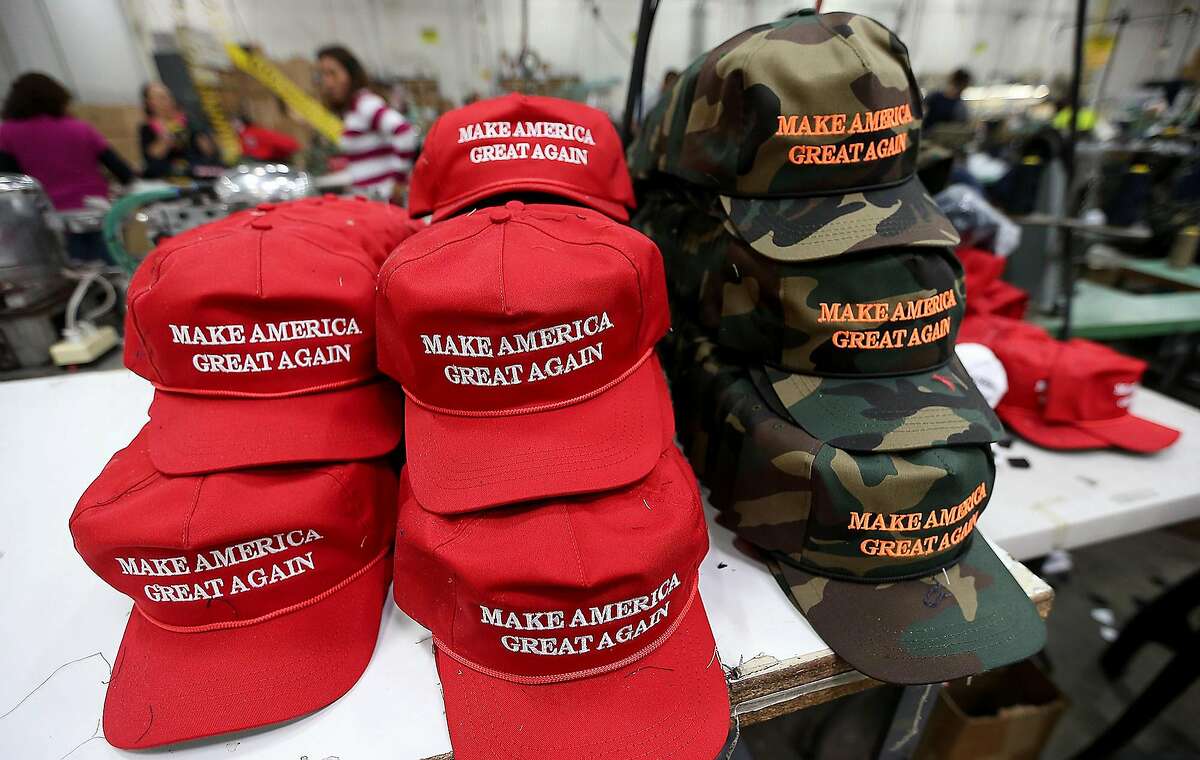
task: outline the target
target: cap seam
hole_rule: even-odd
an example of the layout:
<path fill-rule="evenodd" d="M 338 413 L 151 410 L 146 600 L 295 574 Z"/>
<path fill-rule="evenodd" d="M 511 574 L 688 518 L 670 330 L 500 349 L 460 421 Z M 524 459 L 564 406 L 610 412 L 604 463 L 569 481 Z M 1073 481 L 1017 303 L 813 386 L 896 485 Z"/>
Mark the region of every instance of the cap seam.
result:
<path fill-rule="evenodd" d="M 345 578 L 315 596 L 253 618 L 224 621 L 194 626 L 180 626 L 169 624 L 159 620 L 146 612 L 135 602 L 133 606 L 136 612 L 153 625 L 169 632 L 185 634 L 195 634 L 249 627 L 267 622 L 313 606 L 334 595 L 363 576 L 389 554 L 387 546 L 364 565 Z"/>
<path fill-rule="evenodd" d="M 869 185 L 858 185 L 848 188 L 840 188 L 830 191 L 812 191 L 782 195 L 752 194 L 741 192 L 730 192 L 720 188 L 715 188 L 716 194 L 721 197 L 746 201 L 777 201 L 800 199 L 822 199 L 833 198 L 856 194 L 865 194 L 887 190 L 901 186 L 918 177 L 915 169 L 902 178 L 891 182 L 880 182 Z M 921 195 L 929 195 L 926 191 Z M 835 145 L 838 143 L 829 143 Z"/>
<path fill-rule="evenodd" d="M 388 291 L 392 279 L 400 269 L 437 253 L 449 246 L 464 242 L 483 234 L 488 230 L 488 226 L 481 226 L 477 229 L 464 234 L 460 237 L 456 237 L 450 240 L 442 241 L 432 248 L 418 255 L 399 261 L 381 275 L 382 283 L 380 290 L 380 295 L 383 300 L 389 300 Z"/>
<path fill-rule="evenodd" d="M 582 562 L 582 555 L 569 511 L 565 504 L 560 504 L 559 507 L 562 513 L 572 545 L 574 552 L 574 558 L 578 574 L 579 581 L 582 586 L 589 586 L 588 580 Z"/>
<path fill-rule="evenodd" d="M 86 513 L 92 510 L 110 505 L 130 494 L 148 487 L 151 481 L 163 478 L 161 473 L 156 470 L 147 474 L 118 493 L 114 495 L 79 508 L 69 519 L 69 525 L 73 524 Z"/>
<path fill-rule="evenodd" d="M 506 298 L 504 269 L 507 232 L 508 225 L 502 225 L 500 232 L 500 242 L 498 254 L 498 268 L 499 290 L 502 314 L 508 315 L 509 313 Z"/>
<path fill-rule="evenodd" d="M 257 271 L 256 294 L 259 298 L 263 298 L 263 239 L 266 232 L 260 231 L 258 235 L 257 246 Z"/>
<path fill-rule="evenodd" d="M 478 419 L 519 416 L 557 410 L 579 404 L 601 395 L 627 380 L 640 369 L 655 352 L 653 344 L 634 364 L 615 378 L 602 386 L 570 399 L 527 407 L 482 411 L 458 410 L 430 404 L 417 397 L 402 383 L 402 390 L 408 400 L 435 414 Z"/>
<path fill-rule="evenodd" d="M 558 180 L 538 178 L 524 180 L 504 179 L 475 187 L 468 191 L 442 201 L 430 213 L 443 214 L 461 211 L 470 203 L 481 200 L 498 193 L 492 191 L 530 189 L 562 192 L 567 191 L 575 192 L 579 195 L 627 209 L 625 202 L 584 190 L 576 183 L 566 182 Z M 582 200 L 578 198 L 571 198 L 575 200 Z M 451 211 L 446 210 L 454 206 Z"/>
<path fill-rule="evenodd" d="M 313 395 L 335 390 L 367 385 L 381 379 L 380 373 L 376 372 L 372 374 L 294 390 L 268 393 L 214 389 L 181 389 L 175 386 L 169 386 L 159 383 L 151 383 L 158 392 L 199 398 L 224 399 L 267 400 L 289 398 L 305 395 Z"/>
<path fill-rule="evenodd" d="M 135 307 L 161 280 L 163 267 L 169 258 L 179 252 L 203 243 L 215 240 L 221 240 L 234 234 L 235 230 L 227 229 L 219 229 L 213 237 L 194 240 L 175 247 L 169 248 L 156 256 L 152 266 L 150 281 L 141 291 L 128 297 L 127 313 L 131 319 L 138 336 L 141 346 L 152 369 L 159 378 L 163 377 L 163 373 L 157 365 L 151 343 L 147 341 L 139 320 L 138 311 Z"/>
<path fill-rule="evenodd" d="M 191 548 L 190 541 L 190 530 L 191 522 L 198 507 L 201 492 L 208 475 L 197 477 L 197 482 L 191 506 L 182 526 L 181 547 L 187 548 Z"/>

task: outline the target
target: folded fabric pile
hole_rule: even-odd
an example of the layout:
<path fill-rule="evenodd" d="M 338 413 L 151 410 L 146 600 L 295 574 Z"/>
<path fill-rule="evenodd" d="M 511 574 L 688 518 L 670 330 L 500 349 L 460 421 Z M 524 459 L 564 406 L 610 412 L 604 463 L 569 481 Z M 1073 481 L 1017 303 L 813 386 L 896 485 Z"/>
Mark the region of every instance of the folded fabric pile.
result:
<path fill-rule="evenodd" d="M 963 269 L 951 250 L 959 238 L 915 177 L 922 103 L 903 44 L 877 22 L 851 13 L 802 13 L 738 34 L 692 64 L 649 117 L 632 152 L 634 175 L 645 183 L 649 196 L 631 223 L 657 242 L 664 254 L 676 329 L 666 351 L 680 435 L 725 524 L 756 549 L 793 603 L 836 653 L 870 677 L 897 683 L 930 683 L 966 676 L 1031 656 L 1044 645 L 1045 628 L 1030 600 L 974 527 L 992 495 L 995 470 L 991 447 L 1003 429 L 953 351 L 966 306 Z"/>

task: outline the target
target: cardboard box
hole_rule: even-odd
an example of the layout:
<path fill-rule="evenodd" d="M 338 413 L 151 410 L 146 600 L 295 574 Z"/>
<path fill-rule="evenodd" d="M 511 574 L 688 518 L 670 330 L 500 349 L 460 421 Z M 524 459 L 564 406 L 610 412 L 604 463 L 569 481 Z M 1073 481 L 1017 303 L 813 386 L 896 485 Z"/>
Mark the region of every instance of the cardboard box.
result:
<path fill-rule="evenodd" d="M 952 683 L 942 689 L 913 760 L 1037 760 L 1052 731 L 1068 704 L 1061 692 L 1032 662 L 1025 662 Z"/>
<path fill-rule="evenodd" d="M 93 125 L 103 135 L 118 154 L 136 170 L 142 166 L 139 137 L 139 128 L 145 119 L 142 109 L 135 105 L 71 103 L 70 110 L 73 115 Z"/>

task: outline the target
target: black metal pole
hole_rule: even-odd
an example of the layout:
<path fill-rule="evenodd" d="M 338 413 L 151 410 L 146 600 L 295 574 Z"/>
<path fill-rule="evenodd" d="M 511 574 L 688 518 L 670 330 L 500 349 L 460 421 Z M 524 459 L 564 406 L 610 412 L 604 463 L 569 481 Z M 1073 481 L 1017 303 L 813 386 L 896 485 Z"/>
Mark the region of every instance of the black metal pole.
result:
<path fill-rule="evenodd" d="M 629 146 L 633 136 L 633 123 L 639 115 L 642 91 L 644 86 L 645 66 L 649 39 L 659 0 L 643 0 L 640 15 L 635 48 L 634 50 L 626 101 L 621 123 L 621 136 L 624 144 Z"/>
<path fill-rule="evenodd" d="M 1073 66 L 1069 97 L 1070 118 L 1068 136 L 1064 157 L 1066 172 L 1066 197 L 1064 203 L 1064 216 L 1070 218 L 1075 215 L 1074 202 L 1074 186 L 1076 174 L 1076 146 L 1080 116 L 1080 95 L 1083 61 L 1084 28 L 1086 22 L 1087 0 L 1078 0 L 1074 33 Z M 1062 324 L 1059 335 L 1060 340 L 1069 340 L 1071 333 L 1071 318 L 1074 284 L 1074 235 L 1070 226 L 1060 228 L 1063 236 L 1062 245 L 1061 280 L 1063 304 Z"/>

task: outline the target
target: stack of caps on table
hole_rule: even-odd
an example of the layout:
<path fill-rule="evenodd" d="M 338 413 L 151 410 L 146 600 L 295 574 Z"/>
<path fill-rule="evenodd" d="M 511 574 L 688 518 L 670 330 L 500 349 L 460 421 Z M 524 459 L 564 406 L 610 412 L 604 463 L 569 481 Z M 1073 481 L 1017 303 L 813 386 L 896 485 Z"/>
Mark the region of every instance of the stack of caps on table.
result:
<path fill-rule="evenodd" d="M 413 175 L 410 194 L 415 212 L 432 212 L 435 223 L 397 248 L 379 278 L 379 366 L 404 386 L 407 462 L 401 476 L 394 579 L 394 599 L 404 611 L 431 631 L 455 758 L 716 757 L 729 731 L 729 706 L 724 674 L 698 591 L 699 566 L 709 546 L 698 488 L 688 464 L 675 447 L 671 403 L 654 346 L 669 328 L 662 260 L 652 241 L 622 224 L 634 199 L 618 136 L 603 113 L 585 106 L 549 98 L 511 95 L 451 111 L 433 125 Z M 514 198 L 563 198 L 557 203 L 527 203 Z"/>
<path fill-rule="evenodd" d="M 146 748 L 290 720 L 328 705 L 354 686 L 373 654 L 389 578 L 397 479 L 388 456 L 400 443 L 403 427 L 401 390 L 378 372 L 375 353 L 375 282 L 384 255 L 416 229 L 403 211 L 372 202 L 323 198 L 259 206 L 171 239 L 152 251 L 133 276 L 127 296 L 125 363 L 155 386 L 149 421 L 128 446 L 115 454 L 82 496 L 69 522 L 77 551 L 98 576 L 135 601 L 107 688 L 102 721 L 107 742 L 120 748 Z"/>
<path fill-rule="evenodd" d="M 903 44 L 881 25 L 857 14 L 804 14 L 744 31 L 693 62 L 651 115 L 632 151 L 634 172 L 651 189 L 632 223 L 657 242 L 664 254 L 675 319 L 674 342 L 666 347 L 680 434 L 724 524 L 757 549 L 789 598 L 836 653 L 868 676 L 895 683 L 929 683 L 965 676 L 1027 657 L 1043 647 L 1046 630 L 1033 605 L 974 526 L 992 494 L 995 469 L 990 445 L 1003 430 L 953 351 L 964 308 L 963 272 L 951 250 L 958 237 L 914 175 L 922 105 Z"/>

